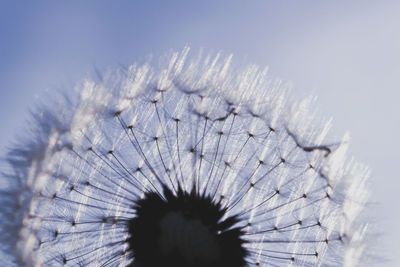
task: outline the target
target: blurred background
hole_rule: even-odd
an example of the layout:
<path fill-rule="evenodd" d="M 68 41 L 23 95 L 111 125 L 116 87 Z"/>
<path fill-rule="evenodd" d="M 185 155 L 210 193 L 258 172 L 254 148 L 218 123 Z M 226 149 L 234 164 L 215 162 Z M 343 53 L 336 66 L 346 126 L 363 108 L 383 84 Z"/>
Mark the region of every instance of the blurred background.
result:
<path fill-rule="evenodd" d="M 318 97 L 319 109 L 324 116 L 334 118 L 334 134 L 340 137 L 347 129 L 352 136 L 350 153 L 372 168 L 370 186 L 372 190 L 370 203 L 367 208 L 369 218 L 374 224 L 370 230 L 380 234 L 371 244 L 379 266 L 400 266 L 400 226 L 400 178 L 396 170 L 400 160 L 400 103 L 399 83 L 400 78 L 400 2 L 395 0 L 324 1 L 314 0 L 283 1 L 279 0 L 225 1 L 23 1 L 1 0 L 0 5 L 0 151 L 3 156 L 15 135 L 26 127 L 28 112 L 46 91 L 59 90 L 72 90 L 76 82 L 95 69 L 103 70 L 108 67 L 125 66 L 137 61 L 143 62 L 151 55 L 157 57 L 171 51 L 180 50 L 187 44 L 196 51 L 234 53 L 234 64 L 255 63 L 263 67 L 268 66 L 271 74 L 293 85 L 293 94 L 303 97 L 311 94 Z"/>

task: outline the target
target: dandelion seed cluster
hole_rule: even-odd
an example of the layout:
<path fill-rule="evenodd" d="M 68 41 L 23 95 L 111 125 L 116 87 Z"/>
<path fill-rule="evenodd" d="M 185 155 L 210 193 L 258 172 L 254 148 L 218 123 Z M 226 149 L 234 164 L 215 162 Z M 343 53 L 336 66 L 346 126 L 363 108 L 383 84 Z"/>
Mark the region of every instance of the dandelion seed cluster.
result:
<path fill-rule="evenodd" d="M 78 98 L 64 98 L 35 112 L 32 132 L 7 157 L 10 167 L 3 175 L 0 200 L 2 205 L 1 244 L 6 264 L 25 266 L 234 266 L 356 266 L 362 263 L 365 247 L 363 238 L 367 225 L 357 220 L 369 193 L 365 189 L 366 169 L 346 156 L 346 140 L 334 145 L 325 144 L 329 125 L 316 123 L 308 100 L 296 103 L 289 101 L 282 84 L 254 66 L 238 71 L 231 67 L 231 57 L 188 57 L 189 48 L 172 55 L 166 63 L 157 68 L 144 64 L 106 73 L 96 80 L 87 79 L 80 85 Z"/>

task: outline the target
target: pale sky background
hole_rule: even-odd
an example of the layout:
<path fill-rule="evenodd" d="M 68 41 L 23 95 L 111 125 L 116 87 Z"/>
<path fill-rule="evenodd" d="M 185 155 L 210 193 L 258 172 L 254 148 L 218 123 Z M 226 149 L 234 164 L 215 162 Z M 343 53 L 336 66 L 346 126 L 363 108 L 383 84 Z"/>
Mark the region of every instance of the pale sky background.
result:
<path fill-rule="evenodd" d="M 316 0 L 184 1 L 27 1 L 0 0 L 0 148 L 2 154 L 16 134 L 25 127 L 29 107 L 34 107 L 35 99 L 47 91 L 72 89 L 75 83 L 95 68 L 102 70 L 109 66 L 128 65 L 138 60 L 143 62 L 149 54 L 158 56 L 171 51 L 180 50 L 187 44 L 196 50 L 202 48 L 207 52 L 234 53 L 234 62 L 256 63 L 261 66 L 269 66 L 271 74 L 294 84 L 293 93 L 303 97 L 312 94 L 318 96 L 319 108 L 323 115 L 334 118 L 334 135 L 341 136 L 347 129 L 352 136 L 350 153 L 371 167 L 372 173 L 370 184 L 372 191 L 371 203 L 368 208 L 368 214 L 374 225 L 374 230 L 382 235 L 381 239 L 371 241 L 377 256 L 389 259 L 377 266 L 400 267 L 400 178 L 397 164 L 400 164 L 400 95 L 399 91 L 400 75 L 400 1 L 375 0 L 343 1 Z"/>

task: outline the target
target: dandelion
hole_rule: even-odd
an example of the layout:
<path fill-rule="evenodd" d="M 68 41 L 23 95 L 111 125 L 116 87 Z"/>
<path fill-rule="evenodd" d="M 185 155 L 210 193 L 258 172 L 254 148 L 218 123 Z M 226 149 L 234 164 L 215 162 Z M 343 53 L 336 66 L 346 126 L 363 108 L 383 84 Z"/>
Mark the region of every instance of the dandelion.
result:
<path fill-rule="evenodd" d="M 347 136 L 339 143 L 326 143 L 330 123 L 321 124 L 312 112 L 313 99 L 295 103 L 289 99 L 282 83 L 269 77 L 266 71 L 253 66 L 237 72 L 231 65 L 231 57 L 200 57 L 188 59 L 188 47 L 180 53 L 173 54 L 166 63 L 157 68 L 148 64 L 132 66 L 102 75 L 98 80 L 87 79 L 78 86 L 79 94 L 76 98 L 63 97 L 34 113 L 31 131 L 25 134 L 27 141 L 22 142 L 8 154 L 9 169 L 4 173 L 1 186 L 2 218 L 1 222 L 3 259 L 8 265 L 35 266 L 233 266 L 358 266 L 364 261 L 366 224 L 358 219 L 368 195 L 364 185 L 368 172 L 364 167 L 346 156 Z"/>

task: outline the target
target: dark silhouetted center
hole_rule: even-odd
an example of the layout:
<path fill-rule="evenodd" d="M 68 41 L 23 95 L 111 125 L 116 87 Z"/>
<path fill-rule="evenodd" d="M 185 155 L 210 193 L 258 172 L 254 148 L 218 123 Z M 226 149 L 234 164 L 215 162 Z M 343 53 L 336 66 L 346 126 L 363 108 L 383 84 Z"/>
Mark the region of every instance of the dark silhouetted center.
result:
<path fill-rule="evenodd" d="M 179 190 L 175 196 L 166 186 L 164 192 L 164 199 L 156 193 L 146 193 L 144 197 L 135 203 L 136 217 L 131 220 L 128 225 L 130 236 L 128 241 L 134 260 L 130 266 L 139 267 L 173 266 L 178 267 L 188 266 L 197 267 L 220 267 L 224 266 L 235 267 L 245 266 L 245 259 L 247 252 L 243 246 L 244 242 L 241 238 L 243 232 L 240 227 L 234 227 L 239 220 L 234 216 L 223 219 L 226 209 L 222 208 L 221 204 L 214 202 L 211 198 L 198 195 L 194 190 L 190 193 Z"/>

